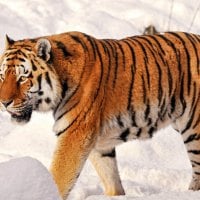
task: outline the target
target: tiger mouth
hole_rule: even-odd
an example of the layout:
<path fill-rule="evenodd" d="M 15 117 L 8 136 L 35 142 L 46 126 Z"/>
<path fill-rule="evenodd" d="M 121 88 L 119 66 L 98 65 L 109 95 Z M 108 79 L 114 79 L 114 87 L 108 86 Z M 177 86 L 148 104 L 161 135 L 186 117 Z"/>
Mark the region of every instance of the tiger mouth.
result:
<path fill-rule="evenodd" d="M 30 120 L 32 113 L 32 108 L 27 108 L 22 111 L 14 113 L 13 112 L 9 112 L 11 115 L 11 119 L 18 123 L 22 123 L 20 122 L 27 123 L 29 120 L 30 122 Z"/>

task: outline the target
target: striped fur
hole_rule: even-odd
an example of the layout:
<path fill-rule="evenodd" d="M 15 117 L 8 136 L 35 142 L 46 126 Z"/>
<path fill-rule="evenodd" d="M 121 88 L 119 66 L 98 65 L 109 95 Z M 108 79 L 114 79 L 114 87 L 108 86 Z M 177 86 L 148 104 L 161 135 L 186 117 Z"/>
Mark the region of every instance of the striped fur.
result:
<path fill-rule="evenodd" d="M 199 81 L 200 75 L 200 36 L 188 33 L 172 32 L 162 34 L 130 37 L 119 40 L 107 39 L 98 39 L 79 32 L 70 32 L 57 35 L 47 36 L 40 38 L 15 41 L 7 39 L 7 47 L 1 59 L 0 72 L 0 100 L 15 121 L 20 122 L 27 122 L 30 118 L 33 109 L 42 111 L 53 110 L 55 121 L 54 130 L 58 138 L 57 145 L 51 167 L 51 171 L 62 197 L 66 197 L 74 184 L 88 156 L 93 163 L 105 187 L 106 195 L 117 195 L 124 194 L 117 168 L 115 157 L 115 146 L 132 139 L 142 139 L 151 138 L 156 131 L 170 124 L 182 135 L 193 167 L 193 179 L 189 189 L 200 190 L 200 85 Z"/>

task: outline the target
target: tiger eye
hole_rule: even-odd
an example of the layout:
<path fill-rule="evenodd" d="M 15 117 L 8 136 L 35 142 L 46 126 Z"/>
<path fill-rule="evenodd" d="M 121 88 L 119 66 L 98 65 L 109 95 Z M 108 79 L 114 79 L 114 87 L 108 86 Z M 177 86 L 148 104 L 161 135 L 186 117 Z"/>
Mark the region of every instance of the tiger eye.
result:
<path fill-rule="evenodd" d="M 26 77 L 21 77 L 20 79 L 21 81 L 25 81 L 26 79 Z"/>
<path fill-rule="evenodd" d="M 26 81 L 27 79 L 27 77 L 23 76 L 21 76 L 19 80 L 20 83 L 22 83 Z"/>

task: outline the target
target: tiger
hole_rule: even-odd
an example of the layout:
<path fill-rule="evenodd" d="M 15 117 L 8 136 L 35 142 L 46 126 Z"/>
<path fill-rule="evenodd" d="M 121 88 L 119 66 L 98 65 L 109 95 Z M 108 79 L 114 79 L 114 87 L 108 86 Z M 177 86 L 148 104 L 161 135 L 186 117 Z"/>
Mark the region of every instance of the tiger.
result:
<path fill-rule="evenodd" d="M 191 33 L 181 32 L 167 32 L 154 35 L 140 35 L 132 36 L 121 39 L 99 39 L 84 33 L 75 31 L 46 36 L 24 39 L 15 41 L 6 35 L 5 49 L 0 57 L 0 101 L 2 106 L 10 115 L 12 121 L 21 124 L 29 122 L 33 111 L 52 111 L 54 119 L 53 129 L 57 138 L 57 142 L 51 164 L 50 171 L 59 191 L 61 198 L 66 199 L 73 187 L 87 159 L 91 161 L 103 184 L 105 195 L 126 195 L 120 178 L 116 160 L 116 146 L 125 142 L 136 139 L 149 139 L 160 129 L 170 125 L 182 136 L 193 170 L 192 178 L 189 189 L 200 190 L 200 36 Z"/>

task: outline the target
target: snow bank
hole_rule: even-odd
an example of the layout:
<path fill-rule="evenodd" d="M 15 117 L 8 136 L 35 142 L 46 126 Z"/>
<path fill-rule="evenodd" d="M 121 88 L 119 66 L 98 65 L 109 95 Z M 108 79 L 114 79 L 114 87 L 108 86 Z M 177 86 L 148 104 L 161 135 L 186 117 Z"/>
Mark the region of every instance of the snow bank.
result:
<path fill-rule="evenodd" d="M 147 196 L 139 198 L 131 197 L 117 196 L 119 197 L 111 197 L 100 195 L 102 196 L 91 196 L 86 199 L 87 200 L 189 200 L 200 199 L 200 192 L 195 192 L 189 191 L 191 192 L 167 192 L 156 195 Z"/>
<path fill-rule="evenodd" d="M 60 200 L 57 189 L 51 176 L 47 170 L 40 162 L 35 159 L 29 157 L 20 158 L 11 160 L 0 164 L 0 199 L 3 200 Z"/>

